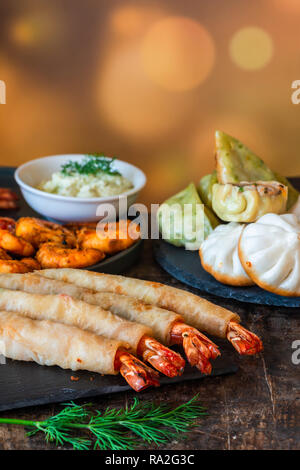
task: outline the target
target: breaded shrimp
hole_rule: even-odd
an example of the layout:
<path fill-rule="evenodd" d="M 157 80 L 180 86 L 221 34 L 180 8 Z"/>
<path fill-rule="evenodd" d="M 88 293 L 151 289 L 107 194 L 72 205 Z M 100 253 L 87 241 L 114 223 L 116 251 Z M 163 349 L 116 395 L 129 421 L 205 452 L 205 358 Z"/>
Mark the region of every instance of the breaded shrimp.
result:
<path fill-rule="evenodd" d="M 0 247 L 7 251 L 17 255 L 26 257 L 34 255 L 35 250 L 31 243 L 20 237 L 15 235 L 7 230 L 0 229 Z"/>
<path fill-rule="evenodd" d="M 78 244 L 81 248 L 92 248 L 100 250 L 107 254 L 113 254 L 126 249 L 135 243 L 137 238 L 139 238 L 139 226 L 128 220 L 126 221 L 118 222 L 114 223 L 98 224 L 96 229 L 83 228 L 77 232 Z M 138 237 L 136 236 L 138 231 Z"/>
<path fill-rule="evenodd" d="M 0 260 L 10 260 L 13 258 L 2 248 L 0 248 Z"/>
<path fill-rule="evenodd" d="M 71 223 L 64 224 L 64 227 L 76 233 L 81 229 L 84 228 L 92 229 L 96 229 L 98 222 L 69 222 Z"/>
<path fill-rule="evenodd" d="M 25 258 L 20 261 L 18 260 L 13 260 L 9 254 L 4 250 L 0 247 L 0 273 L 26 273 L 34 270 L 39 269 L 39 263 L 35 259 L 31 258 Z"/>
<path fill-rule="evenodd" d="M 65 243 L 69 246 L 75 246 L 76 242 L 74 234 L 69 230 L 61 225 L 46 221 L 37 218 L 29 217 L 22 217 L 17 221 L 16 226 L 16 235 L 20 236 L 32 244 L 35 248 L 39 248 L 40 244 L 51 242 L 61 244 Z"/>
<path fill-rule="evenodd" d="M 7 217 L 0 217 L 0 229 L 7 230 L 12 233 L 16 232 L 15 231 L 15 228 L 16 222 L 14 219 Z"/>
<path fill-rule="evenodd" d="M 25 258 L 21 259 L 21 262 L 27 266 L 29 271 L 33 271 L 36 270 L 41 269 L 41 267 L 39 263 L 35 258 L 32 258 L 28 257 L 30 258 Z"/>
<path fill-rule="evenodd" d="M 12 210 L 17 208 L 18 206 L 17 202 L 19 198 L 17 194 L 9 188 L 0 188 L 0 209 Z"/>
<path fill-rule="evenodd" d="M 90 248 L 86 249 L 69 248 L 57 243 L 44 243 L 39 249 L 36 255 L 37 260 L 41 264 L 42 268 L 64 268 L 68 267 L 79 268 L 90 266 L 99 262 L 105 257 L 104 253 L 98 250 Z"/>

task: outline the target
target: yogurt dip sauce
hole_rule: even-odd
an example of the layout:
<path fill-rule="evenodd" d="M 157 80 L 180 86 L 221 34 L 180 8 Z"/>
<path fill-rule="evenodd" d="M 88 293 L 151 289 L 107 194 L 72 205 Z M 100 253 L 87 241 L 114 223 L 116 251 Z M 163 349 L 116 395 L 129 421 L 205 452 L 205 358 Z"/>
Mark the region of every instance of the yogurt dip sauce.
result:
<path fill-rule="evenodd" d="M 87 198 L 113 196 L 121 194 L 133 188 L 132 182 L 123 176 L 113 168 L 113 159 L 108 159 L 104 157 L 91 156 L 87 156 L 80 162 L 70 162 L 62 166 L 61 171 L 53 173 L 50 179 L 42 182 L 36 188 L 49 193 L 65 196 Z"/>

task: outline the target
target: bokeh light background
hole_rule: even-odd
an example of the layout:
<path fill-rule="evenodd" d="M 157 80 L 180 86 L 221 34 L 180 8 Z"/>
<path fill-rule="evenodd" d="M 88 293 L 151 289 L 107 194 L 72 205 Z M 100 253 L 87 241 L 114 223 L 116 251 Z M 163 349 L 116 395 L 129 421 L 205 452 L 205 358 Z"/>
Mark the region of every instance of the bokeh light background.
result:
<path fill-rule="evenodd" d="M 156 203 L 212 170 L 214 165 L 214 129 L 221 129 L 239 138 L 278 171 L 288 175 L 300 175 L 300 107 L 291 103 L 292 82 L 300 78 L 300 0 L 186 0 L 143 1 L 65 0 L 0 0 L 0 79 L 5 81 L 7 89 L 6 104 L 0 106 L 0 165 L 16 165 L 36 157 L 60 153 L 86 153 L 99 152 L 126 160 L 141 167 L 147 173 L 148 183 L 141 196 L 143 203 Z"/>

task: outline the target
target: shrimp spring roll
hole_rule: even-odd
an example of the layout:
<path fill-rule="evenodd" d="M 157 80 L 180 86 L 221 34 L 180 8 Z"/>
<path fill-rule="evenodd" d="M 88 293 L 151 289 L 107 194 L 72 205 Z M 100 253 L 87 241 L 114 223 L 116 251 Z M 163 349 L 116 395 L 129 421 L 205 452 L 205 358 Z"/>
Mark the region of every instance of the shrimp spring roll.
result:
<path fill-rule="evenodd" d="M 74 371 L 82 369 L 97 373 L 114 375 L 119 372 L 115 370 L 114 363 L 116 354 L 119 347 L 129 348 L 124 342 L 113 340 L 96 335 L 78 328 L 45 320 L 33 320 L 12 312 L 0 311 L 0 344 L 1 352 L 5 357 L 17 360 L 28 361 L 34 361 L 41 365 L 57 365 L 64 369 L 70 369 Z"/>
<path fill-rule="evenodd" d="M 45 278 L 39 275 L 32 274 L 28 275 L 20 274 L 0 274 L 0 288 L 4 288 L 14 290 L 19 290 L 35 294 L 53 294 L 64 294 L 76 299 L 95 305 L 102 307 L 103 309 L 111 311 L 114 315 L 118 315 L 132 322 L 138 322 L 151 328 L 152 332 L 156 339 L 165 344 L 170 344 L 170 333 L 173 323 L 183 320 L 182 316 L 176 313 L 152 305 L 148 305 L 131 297 L 122 295 L 105 292 L 98 292 L 66 282 Z M 1 301 L 1 289 L 0 291 L 0 303 Z"/>
<path fill-rule="evenodd" d="M 134 297 L 146 303 L 170 310 L 181 315 L 185 322 L 197 328 L 201 331 L 205 331 L 210 334 L 223 338 L 227 337 L 240 354 L 254 354 L 258 352 L 262 349 L 262 343 L 258 337 L 244 328 L 239 324 L 240 318 L 237 314 L 193 294 L 179 289 L 158 283 L 124 277 L 120 276 L 66 268 L 67 269 L 50 269 L 38 271 L 41 276 L 73 283 L 79 286 L 89 288 L 99 292 L 110 292 Z"/>
<path fill-rule="evenodd" d="M 64 369 L 79 370 L 86 370 L 102 374 L 116 375 L 119 371 L 128 382 L 137 392 L 151 385 L 158 386 L 157 373 L 127 352 L 128 345 L 124 342 L 102 337 L 76 327 L 45 320 L 35 320 L 10 312 L 0 311 L 0 353 L 11 359 L 23 361 L 33 361 L 41 365 L 52 366 L 56 365 Z"/>
<path fill-rule="evenodd" d="M 21 291 L 14 291 L 12 296 L 12 290 L 0 288 L 0 309 L 14 312 L 33 319 L 38 319 L 49 320 L 75 326 L 84 330 L 90 331 L 96 334 L 128 343 L 131 347 L 131 352 L 135 353 L 139 342 L 142 336 L 152 334 L 151 329 L 143 325 L 127 321 L 98 306 L 92 305 L 73 298 L 67 295 L 47 295 L 33 294 Z"/>
<path fill-rule="evenodd" d="M 189 325 L 185 325 L 181 315 L 152 305 L 146 304 L 132 297 L 104 292 L 98 292 L 61 281 L 46 278 L 33 274 L 28 275 L 16 274 L 10 275 L 0 274 L 0 287 L 26 291 L 31 293 L 50 294 L 66 294 L 72 297 L 94 305 L 98 305 L 128 320 L 141 323 L 151 328 L 156 339 L 167 345 L 176 344 L 182 344 L 190 363 L 196 366 L 204 373 L 208 374 L 211 370 L 209 359 L 213 359 L 219 355 L 218 348 L 207 338 Z M 152 338 L 143 337 L 138 346 L 138 354 L 148 361 L 156 368 L 165 374 L 171 376 L 180 373 L 184 363 L 174 352 L 164 347 Z"/>
<path fill-rule="evenodd" d="M 16 312 L 34 319 L 43 319 L 56 321 L 78 327 L 106 337 L 124 341 L 130 344 L 133 353 L 141 356 L 164 374 L 172 377 L 183 373 L 185 362 L 181 356 L 162 345 L 153 338 L 152 329 L 146 325 L 130 321 L 112 313 L 99 306 L 99 302 L 86 303 L 85 299 L 90 295 L 90 291 L 85 289 L 82 294 L 79 288 L 71 284 L 67 284 L 57 281 L 54 287 L 55 281 L 45 279 L 39 276 L 25 277 L 11 276 L 0 276 L 0 286 L 9 286 L 14 289 L 23 289 L 23 291 L 16 291 L 12 296 L 12 290 L 0 288 L 0 309 Z M 48 295 L 54 292 L 61 295 Z M 43 296 L 35 292 L 42 292 Z"/>

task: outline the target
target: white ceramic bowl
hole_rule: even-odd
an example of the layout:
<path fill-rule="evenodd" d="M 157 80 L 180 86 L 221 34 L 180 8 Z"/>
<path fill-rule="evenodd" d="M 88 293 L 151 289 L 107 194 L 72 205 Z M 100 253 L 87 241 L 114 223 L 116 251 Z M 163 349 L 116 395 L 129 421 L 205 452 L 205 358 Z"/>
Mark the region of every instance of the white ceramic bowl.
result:
<path fill-rule="evenodd" d="M 117 216 L 119 212 L 119 198 L 126 201 L 129 208 L 136 200 L 140 191 L 146 185 L 146 176 L 140 169 L 129 163 L 115 159 L 114 166 L 121 174 L 132 182 L 134 187 L 128 191 L 119 196 L 115 196 L 90 198 L 69 197 L 48 193 L 35 188 L 43 180 L 50 179 L 53 173 L 60 170 L 61 165 L 71 160 L 80 160 L 85 157 L 83 154 L 69 154 L 63 155 L 50 156 L 29 161 L 18 168 L 15 173 L 15 178 L 20 188 L 24 198 L 31 208 L 45 217 L 64 222 L 76 221 L 81 222 L 93 221 L 101 219 L 99 212 L 103 211 L 106 204 L 112 204 L 115 208 Z"/>

